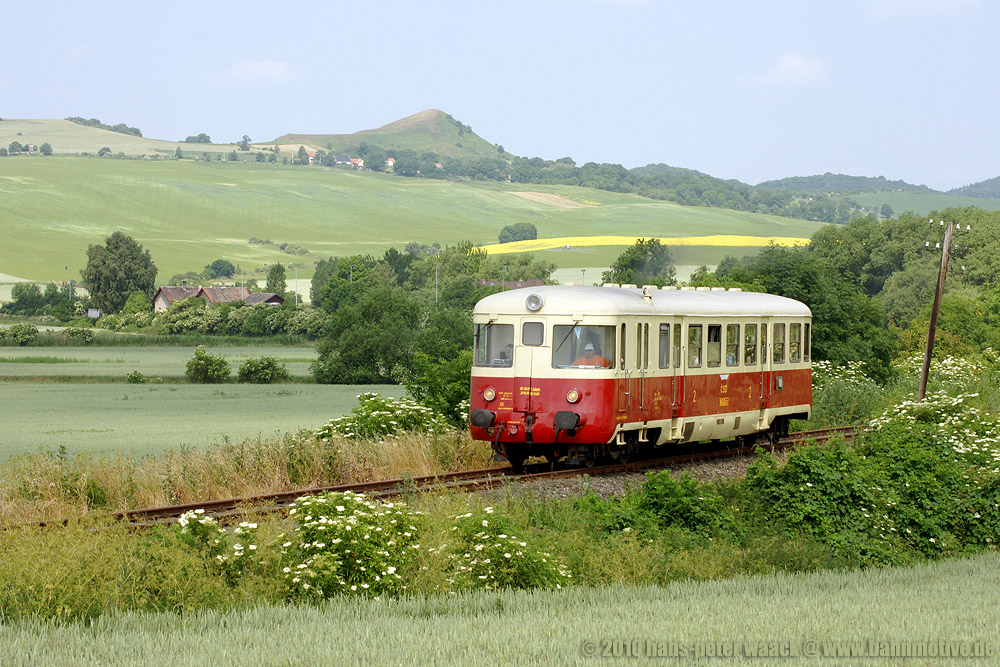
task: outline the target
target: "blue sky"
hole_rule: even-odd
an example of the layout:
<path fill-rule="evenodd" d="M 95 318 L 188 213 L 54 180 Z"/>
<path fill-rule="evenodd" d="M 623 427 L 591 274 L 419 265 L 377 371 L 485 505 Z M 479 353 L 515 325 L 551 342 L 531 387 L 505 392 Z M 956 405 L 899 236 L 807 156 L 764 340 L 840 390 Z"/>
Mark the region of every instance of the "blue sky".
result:
<path fill-rule="evenodd" d="M 997 122 L 1000 64 L 1000 4 L 980 0 L 760 1 L 568 0 L 323 2 L 45 2 L 6 7 L 0 51 L 0 118 L 93 117 L 140 128 L 147 137 L 176 140 L 205 131 L 216 141 L 233 141 L 245 134 L 262 142 L 287 133 L 347 133 L 379 126 L 427 108 L 440 108 L 473 128 L 476 133 L 518 155 L 620 163 L 629 168 L 659 161 L 749 183 L 829 172 L 899 179 L 944 190 L 1000 175 L 1000 127 Z"/>

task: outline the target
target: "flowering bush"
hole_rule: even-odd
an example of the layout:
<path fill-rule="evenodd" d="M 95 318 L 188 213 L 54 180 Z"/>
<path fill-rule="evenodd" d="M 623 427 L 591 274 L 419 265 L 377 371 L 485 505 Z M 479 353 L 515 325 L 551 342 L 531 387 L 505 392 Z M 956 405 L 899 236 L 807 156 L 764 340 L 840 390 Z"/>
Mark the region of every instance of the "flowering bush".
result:
<path fill-rule="evenodd" d="M 25 322 L 21 322 L 12 325 L 6 329 L 0 328 L 0 340 L 5 340 L 15 345 L 22 346 L 28 345 L 35 341 L 39 334 L 37 327 L 31 324 Z"/>
<path fill-rule="evenodd" d="M 404 397 L 399 399 L 383 398 L 379 393 L 365 392 L 358 396 L 358 405 L 352 410 L 352 414 L 333 419 L 316 431 L 315 436 L 321 439 L 329 439 L 333 433 L 339 433 L 345 437 L 353 439 L 381 437 L 407 431 L 430 433 L 436 433 L 447 428 L 445 420 L 430 409 Z"/>
<path fill-rule="evenodd" d="M 549 553 L 513 534 L 502 517 L 495 515 L 493 508 L 488 507 L 481 512 L 458 515 L 453 530 L 457 543 L 453 546 L 446 544 L 430 549 L 431 553 L 444 553 L 451 562 L 451 573 L 447 582 L 456 589 L 498 589 L 559 588 L 570 583 L 572 575 L 566 567 Z"/>
<path fill-rule="evenodd" d="M 869 418 L 883 407 L 880 401 L 883 393 L 876 381 L 863 372 L 863 365 L 859 362 L 850 362 L 845 366 L 836 366 L 828 361 L 815 361 L 812 368 L 813 388 L 813 421 L 817 427 L 855 422 Z"/>
<path fill-rule="evenodd" d="M 418 540 L 420 513 L 411 509 L 404 503 L 380 503 L 351 492 L 329 493 L 301 498 L 295 502 L 288 513 L 299 522 L 292 539 L 283 544 L 287 566 L 283 568 L 290 595 L 295 598 L 328 597 L 338 594 L 373 596 L 391 595 L 405 589 L 401 571 L 412 563 L 420 546 Z"/>
<path fill-rule="evenodd" d="M 979 394 L 959 394 L 951 397 L 945 389 L 926 394 L 924 400 L 918 403 L 913 395 L 889 409 L 869 424 L 869 429 L 875 431 L 895 425 L 910 429 L 915 424 L 928 425 L 937 443 L 950 455 L 966 463 L 991 470 L 995 473 L 1000 473 L 1000 420 L 969 404 Z"/>
<path fill-rule="evenodd" d="M 224 549 L 222 537 L 226 532 L 218 526 L 217 520 L 205 513 L 204 509 L 200 508 L 183 513 L 178 520 L 178 525 L 181 534 L 188 545 L 198 550 L 206 551 L 212 556 L 220 555 Z"/>
<path fill-rule="evenodd" d="M 982 355 L 968 359 L 949 355 L 941 360 L 933 359 L 929 369 L 928 383 L 947 388 L 964 388 L 969 386 L 971 380 L 982 375 L 988 369 L 990 357 L 995 355 L 991 349 L 987 348 Z M 914 377 L 919 377 L 922 369 L 923 355 L 917 355 L 906 360 L 899 366 L 900 370 Z"/>

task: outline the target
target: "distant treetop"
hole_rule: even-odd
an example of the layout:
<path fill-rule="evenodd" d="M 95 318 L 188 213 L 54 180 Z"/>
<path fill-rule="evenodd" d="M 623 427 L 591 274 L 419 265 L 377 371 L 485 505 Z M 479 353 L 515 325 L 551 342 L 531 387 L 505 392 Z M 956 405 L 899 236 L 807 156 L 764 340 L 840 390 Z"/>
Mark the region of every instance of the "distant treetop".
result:
<path fill-rule="evenodd" d="M 135 136 L 139 137 L 143 136 L 139 129 L 134 127 L 130 127 L 122 123 L 113 126 L 107 125 L 95 118 L 87 119 L 80 117 L 68 117 L 66 120 L 82 125 Z"/>

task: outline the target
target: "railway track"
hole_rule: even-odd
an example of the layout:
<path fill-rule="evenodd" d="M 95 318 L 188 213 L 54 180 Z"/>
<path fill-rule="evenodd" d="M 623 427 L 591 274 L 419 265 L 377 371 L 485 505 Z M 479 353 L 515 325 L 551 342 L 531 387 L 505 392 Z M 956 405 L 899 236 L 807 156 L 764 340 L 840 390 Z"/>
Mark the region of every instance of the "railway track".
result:
<path fill-rule="evenodd" d="M 512 481 L 534 482 L 549 479 L 585 475 L 609 475 L 668 467 L 672 465 L 751 455 L 758 447 L 779 450 L 810 441 L 823 442 L 839 437 L 850 438 L 857 432 L 852 426 L 794 433 L 773 444 L 763 442 L 750 446 L 721 446 L 717 443 L 693 446 L 688 451 L 623 463 L 614 463 L 589 468 L 579 467 L 553 470 L 550 464 L 527 465 L 524 474 L 516 474 L 509 466 L 425 476 L 299 489 L 293 491 L 131 510 L 117 513 L 116 517 L 133 527 L 140 528 L 171 522 L 186 512 L 200 508 L 223 523 L 234 521 L 247 515 L 280 511 L 286 508 L 300 497 L 322 493 L 351 491 L 375 498 L 387 498 L 429 489 L 454 489 L 464 491 L 491 489 Z"/>

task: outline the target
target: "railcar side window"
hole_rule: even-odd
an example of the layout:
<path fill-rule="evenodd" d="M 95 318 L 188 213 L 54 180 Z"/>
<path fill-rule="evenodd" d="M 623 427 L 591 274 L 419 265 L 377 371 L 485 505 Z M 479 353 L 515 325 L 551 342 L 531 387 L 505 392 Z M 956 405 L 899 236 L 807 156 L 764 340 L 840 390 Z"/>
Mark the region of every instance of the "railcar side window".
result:
<path fill-rule="evenodd" d="M 675 368 L 679 368 L 681 364 L 681 346 L 682 339 L 681 324 L 674 324 L 672 357 L 673 355 L 673 363 Z"/>
<path fill-rule="evenodd" d="M 702 365 L 703 327 L 700 325 L 688 325 L 688 350 L 687 354 L 688 360 L 688 367 L 694 368 Z"/>
<path fill-rule="evenodd" d="M 806 322 L 804 332 L 804 361 L 809 362 L 811 359 L 811 324 Z"/>
<path fill-rule="evenodd" d="M 544 340 L 544 325 L 540 322 L 525 322 L 522 326 L 522 344 L 532 346 L 539 346 L 543 344 Z"/>
<path fill-rule="evenodd" d="M 800 361 L 801 337 L 801 323 L 790 323 L 789 328 L 789 362 L 796 363 Z"/>
<path fill-rule="evenodd" d="M 643 360 L 642 369 L 648 369 L 649 365 L 649 324 L 647 323 L 642 325 L 643 332 L 642 356 Z"/>
<path fill-rule="evenodd" d="M 670 324 L 662 322 L 659 326 L 659 368 L 668 368 L 670 357 Z"/>
<path fill-rule="evenodd" d="M 739 349 L 740 337 L 739 324 L 727 324 L 726 345 L 726 366 L 735 366 L 739 365 Z"/>
<path fill-rule="evenodd" d="M 744 363 L 747 365 L 756 365 L 757 361 L 757 324 L 746 324 L 744 338 Z"/>
<path fill-rule="evenodd" d="M 512 365 L 513 357 L 514 326 L 510 324 L 476 324 L 475 328 L 474 351 L 474 365 L 478 367 L 503 367 Z"/>
<path fill-rule="evenodd" d="M 721 337 L 722 325 L 716 324 L 714 325 L 708 325 L 707 362 L 708 366 L 713 367 L 717 367 L 721 365 Z"/>
<path fill-rule="evenodd" d="M 762 365 L 767 365 L 767 347 L 768 325 L 765 323 L 761 323 L 760 330 L 760 359 Z"/>
<path fill-rule="evenodd" d="M 552 368 L 613 368 L 616 349 L 615 326 L 554 325 L 553 329 Z"/>
<path fill-rule="evenodd" d="M 785 359 L 785 323 L 773 323 L 773 355 L 772 359 L 774 363 L 784 363 Z"/>

